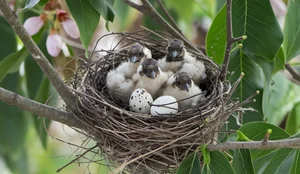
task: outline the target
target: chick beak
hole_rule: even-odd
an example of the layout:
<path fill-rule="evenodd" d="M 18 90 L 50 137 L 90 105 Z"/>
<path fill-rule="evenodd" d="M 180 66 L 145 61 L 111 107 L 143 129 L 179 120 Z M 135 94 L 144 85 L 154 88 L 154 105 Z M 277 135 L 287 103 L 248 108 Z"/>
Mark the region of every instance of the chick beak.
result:
<path fill-rule="evenodd" d="M 156 76 L 156 72 L 152 71 L 150 75 L 153 80 Z"/>
<path fill-rule="evenodd" d="M 189 84 L 186 83 L 184 86 L 184 91 L 185 89 L 188 93 L 189 91 Z"/>
<path fill-rule="evenodd" d="M 130 62 L 135 63 L 138 61 L 138 57 L 136 56 L 132 56 L 129 58 Z"/>
<path fill-rule="evenodd" d="M 180 52 L 174 51 L 171 53 L 174 59 L 176 57 L 180 54 L 178 53 Z"/>

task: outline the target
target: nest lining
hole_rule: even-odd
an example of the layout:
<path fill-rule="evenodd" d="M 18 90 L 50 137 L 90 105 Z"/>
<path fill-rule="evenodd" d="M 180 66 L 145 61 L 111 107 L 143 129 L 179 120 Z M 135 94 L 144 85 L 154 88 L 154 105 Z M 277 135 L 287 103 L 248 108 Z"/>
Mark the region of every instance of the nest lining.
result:
<path fill-rule="evenodd" d="M 214 137 L 216 130 L 226 121 L 227 117 L 237 109 L 237 105 L 230 101 L 230 88 L 228 84 L 220 81 L 218 77 L 220 71 L 219 67 L 204 55 L 188 50 L 191 53 L 198 59 L 202 60 L 206 67 L 207 78 L 200 86 L 205 93 L 206 99 L 200 103 L 197 107 L 182 111 L 174 115 L 170 116 L 153 117 L 148 114 L 135 113 L 128 110 L 128 107 L 120 106 L 113 101 L 106 87 L 106 76 L 110 69 L 116 68 L 122 61 L 127 61 L 127 50 L 129 46 L 136 42 L 138 42 L 150 49 L 154 59 L 158 59 L 164 56 L 167 45 L 167 39 L 172 38 L 169 36 L 153 35 L 153 32 L 145 31 L 140 31 L 133 33 L 115 33 L 109 34 L 99 39 L 100 40 L 105 37 L 115 37 L 115 46 L 109 50 L 94 51 L 108 53 L 104 56 L 100 56 L 99 60 L 95 61 L 84 60 L 78 70 L 73 82 L 73 88 L 77 92 L 78 100 L 78 104 L 81 114 L 78 118 L 85 128 L 84 130 L 97 142 L 103 156 L 109 161 L 116 166 L 128 161 L 133 160 L 127 167 L 132 172 L 147 171 L 151 173 L 164 173 L 172 171 L 181 163 L 183 159 L 201 145 L 207 143 L 211 143 Z"/>

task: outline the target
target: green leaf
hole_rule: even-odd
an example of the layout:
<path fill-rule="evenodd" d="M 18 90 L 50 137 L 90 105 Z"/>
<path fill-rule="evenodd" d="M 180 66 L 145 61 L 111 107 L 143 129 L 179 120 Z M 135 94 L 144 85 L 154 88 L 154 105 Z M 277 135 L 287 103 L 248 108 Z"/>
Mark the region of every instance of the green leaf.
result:
<path fill-rule="evenodd" d="M 258 65 L 250 58 L 246 55 L 242 53 L 240 49 L 233 52 L 229 66 L 230 71 L 235 73 L 230 77 L 230 81 L 233 83 L 239 78 L 241 73 L 243 72 L 245 74 L 238 86 L 232 97 L 237 98 L 241 101 L 243 101 L 253 94 L 258 90 L 261 91 L 259 95 L 255 96 L 256 102 L 247 105 L 247 107 L 251 107 L 257 110 L 259 112 L 246 112 L 243 117 L 243 123 L 246 123 L 252 121 L 261 121 L 263 120 L 262 113 L 262 100 L 263 84 L 263 80 L 261 76 L 262 71 Z"/>
<path fill-rule="evenodd" d="M 226 28 L 226 20 L 224 20 L 226 17 L 226 10 L 225 6 L 223 6 L 214 19 L 208 32 L 206 38 L 206 47 L 207 55 L 213 59 L 216 63 L 221 64 L 223 63 L 223 58 L 225 53 L 226 45 L 226 41 L 227 37 L 226 33 L 227 29 Z"/>
<path fill-rule="evenodd" d="M 177 174 L 200 174 L 201 172 L 200 162 L 199 155 L 197 151 L 195 151 L 183 160 L 183 161 L 180 165 L 176 173 Z"/>
<path fill-rule="evenodd" d="M 27 53 L 25 46 L 24 48 L 20 50 L 9 55 L 0 62 L 0 83 L 3 80 L 8 73 L 16 72 L 18 69 L 22 61 L 24 61 L 27 56 L 28 56 L 28 51 Z"/>
<path fill-rule="evenodd" d="M 211 159 L 210 158 L 210 153 L 207 149 L 206 147 L 208 146 L 205 144 L 201 146 L 201 151 L 203 158 L 204 164 L 210 164 Z"/>
<path fill-rule="evenodd" d="M 42 6 L 46 5 L 47 4 L 49 0 L 39 0 L 39 5 Z"/>
<path fill-rule="evenodd" d="M 286 131 L 290 134 L 292 135 L 297 133 L 298 131 L 299 133 L 300 125 L 300 102 L 296 104 L 295 103 L 294 107 L 290 113 L 289 113 L 286 124 Z"/>
<path fill-rule="evenodd" d="M 244 133 L 238 130 L 236 131 L 237 135 L 237 141 L 249 141 L 250 139 L 244 134 L 242 134 Z"/>
<path fill-rule="evenodd" d="M 184 20 L 187 24 L 190 24 L 192 20 L 193 14 L 193 8 L 195 5 L 193 0 L 188 0 L 182 1 L 175 0 L 171 1 L 165 1 L 166 5 L 169 9 L 174 9 L 180 18 Z"/>
<path fill-rule="evenodd" d="M 211 153 L 210 151 L 211 163 L 208 165 L 204 165 L 204 167 L 202 171 L 202 173 L 217 174 L 233 174 L 235 173 L 233 169 L 228 160 L 224 154 L 218 151 L 212 151 Z"/>
<path fill-rule="evenodd" d="M 281 149 L 276 152 L 271 160 L 268 165 L 262 173 L 263 174 L 270 174 L 268 173 L 276 174 L 280 174 L 285 173 L 290 170 L 291 167 L 297 151 L 296 149 Z"/>
<path fill-rule="evenodd" d="M 0 154 L 11 154 L 17 153 L 21 150 L 24 145 L 25 140 L 27 131 L 27 119 L 22 114 L 21 110 L 17 108 L 14 106 L 10 106 L 0 101 Z M 19 90 L 19 75 L 18 73 L 14 73 L 12 74 L 8 74 L 6 78 L 0 83 L 0 86 L 4 88 L 14 92 L 18 92 Z"/>
<path fill-rule="evenodd" d="M 44 118 L 37 118 L 40 116 L 34 116 L 34 121 L 36 130 L 42 144 L 45 150 L 47 147 L 47 140 L 48 134 L 46 130 L 45 129 L 49 130 L 48 129 L 50 125 L 51 121 L 51 120 Z M 48 79 L 44 76 L 38 89 L 35 97 L 35 101 L 42 103 L 47 103 L 45 102 L 49 99 L 50 93 L 49 94 L 50 87 L 50 83 Z"/>
<path fill-rule="evenodd" d="M 274 14 L 269 0 L 264 1 L 250 0 L 237 0 L 232 3 L 233 33 L 234 37 L 239 37 L 243 35 L 247 35 L 247 39 L 243 41 L 243 46 L 242 51 L 247 55 L 252 58 L 254 56 L 258 56 L 270 61 L 274 59 L 283 40 L 283 35 L 280 27 Z"/>
<path fill-rule="evenodd" d="M 284 29 L 284 34 L 285 38 L 284 41 L 283 46 L 287 61 L 295 57 L 300 54 L 300 50 L 299 46 L 300 44 L 300 10 L 299 12 L 300 6 L 300 1 L 290 0 L 288 2 L 288 8 L 287 13 L 285 18 Z"/>
<path fill-rule="evenodd" d="M 233 161 L 232 165 L 236 173 L 247 174 L 253 174 L 255 173 L 253 165 L 253 163 L 250 151 L 249 149 L 237 149 L 233 150 Z"/>
<path fill-rule="evenodd" d="M 100 19 L 100 15 L 90 3 L 86 0 L 66 0 L 66 1 L 71 13 L 77 24 L 80 32 L 80 38 L 86 50 L 87 51 L 89 44 L 92 39 L 92 37 L 98 25 Z"/>
<path fill-rule="evenodd" d="M 295 103 L 300 102 L 300 93 L 299 95 L 300 88 L 299 86 L 293 83 L 289 80 L 280 72 L 278 72 L 273 76 L 272 80 L 272 84 L 270 89 L 270 93 L 268 97 L 269 103 L 267 107 L 266 106 L 265 117 L 267 122 L 272 124 L 279 125 L 286 116 L 286 114 L 292 110 Z"/>
<path fill-rule="evenodd" d="M 40 0 L 27 0 L 27 1 L 24 8 L 23 7 L 22 11 L 27 10 L 32 8 L 37 4 L 38 4 Z"/>
<path fill-rule="evenodd" d="M 295 159 L 294 160 L 291 168 L 289 174 L 299 174 L 300 172 L 300 152 L 298 149 L 297 152 L 295 156 Z"/>
<path fill-rule="evenodd" d="M 273 74 L 274 74 L 279 71 L 282 70 L 286 69 L 285 68 L 285 60 L 286 62 L 284 52 L 282 47 L 281 46 L 275 58 L 274 69 Z"/>
<path fill-rule="evenodd" d="M 126 25 L 130 24 L 129 20 L 132 20 L 128 17 L 129 13 L 129 6 L 122 1 L 116 1 L 114 7 L 114 9 L 116 13 L 116 22 L 114 22 L 120 25 L 120 30 L 125 30 L 126 26 Z"/>
<path fill-rule="evenodd" d="M 0 44 L 1 51 L 0 54 L 0 61 L 2 60 L 10 54 L 16 51 L 17 49 L 17 45 L 16 36 L 14 32 L 10 26 L 3 17 L 0 16 L 0 39 L 1 37 Z"/>
<path fill-rule="evenodd" d="M 114 0 L 89 0 L 89 1 L 94 8 L 98 11 L 100 15 L 104 16 L 103 17 L 106 21 L 110 21 L 113 22 L 115 14 L 115 13 L 112 7 L 114 2 Z"/>
<path fill-rule="evenodd" d="M 270 134 L 269 139 L 269 140 L 273 140 L 284 139 L 290 137 L 290 136 L 287 132 L 280 128 L 274 125 L 268 123 L 260 122 L 253 122 L 249 123 L 246 123 L 238 130 L 244 133 L 248 138 L 252 140 L 257 141 L 263 140 L 265 135 L 269 128 L 270 129 L 272 130 L 272 134 Z"/>

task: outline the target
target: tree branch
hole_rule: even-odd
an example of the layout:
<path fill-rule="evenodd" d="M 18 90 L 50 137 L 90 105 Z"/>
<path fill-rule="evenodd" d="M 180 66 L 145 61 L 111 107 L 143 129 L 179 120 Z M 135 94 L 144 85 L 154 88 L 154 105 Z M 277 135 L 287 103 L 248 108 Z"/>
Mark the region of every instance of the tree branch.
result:
<path fill-rule="evenodd" d="M 170 15 L 168 11 L 165 7 L 161 0 L 157 0 L 157 1 L 165 14 L 168 18 L 174 28 L 184 37 L 185 37 L 180 29 L 177 25 L 175 21 L 171 15 Z"/>
<path fill-rule="evenodd" d="M 207 145 L 207 149 L 210 151 L 222 150 L 237 149 L 266 149 L 285 148 L 300 148 L 300 138 L 295 138 L 295 139 L 275 140 L 268 140 L 267 142 L 261 141 L 240 142 L 227 142 L 219 144 L 213 144 Z"/>
<path fill-rule="evenodd" d="M 225 50 L 224 60 L 220 74 L 220 79 L 225 82 L 228 69 L 230 58 L 230 53 L 232 46 L 233 43 L 246 39 L 246 36 L 242 36 L 237 38 L 234 38 L 232 32 L 232 15 L 231 17 L 232 11 L 232 0 L 227 0 L 226 9 L 226 21 L 227 35 L 226 52 Z"/>
<path fill-rule="evenodd" d="M 0 10 L 2 11 L 3 15 L 3 16 L 6 20 L 11 26 L 15 32 L 19 37 L 28 50 L 32 56 L 33 58 L 40 67 L 50 81 L 57 91 L 61 97 L 65 102 L 70 109 L 75 109 L 75 96 L 59 76 L 45 56 L 27 32 L 18 18 L 11 10 L 7 3 L 6 4 L 6 0 L 0 0 Z"/>
<path fill-rule="evenodd" d="M 288 72 L 292 75 L 293 79 L 298 81 L 299 83 L 300 81 L 300 75 L 292 68 L 290 64 L 286 63 L 285 65 L 285 69 L 286 67 L 287 71 L 290 71 Z"/>
<path fill-rule="evenodd" d="M 198 49 L 189 41 L 168 23 L 154 8 L 148 0 L 141 0 L 143 4 L 144 5 L 139 5 L 135 3 L 130 0 L 123 0 L 125 3 L 139 11 L 145 15 L 147 15 L 157 22 L 158 24 L 162 25 L 162 27 L 172 35 L 177 38 L 183 40 L 184 43 L 191 48 L 199 53 L 199 54 L 204 55 L 199 49 Z"/>
<path fill-rule="evenodd" d="M 21 109 L 25 110 L 34 114 L 59 122 L 67 125 L 73 127 L 81 128 L 81 126 L 71 114 L 65 111 L 43 104 L 37 102 L 24 97 L 0 87 L 0 100 L 9 105 L 17 106 Z"/>

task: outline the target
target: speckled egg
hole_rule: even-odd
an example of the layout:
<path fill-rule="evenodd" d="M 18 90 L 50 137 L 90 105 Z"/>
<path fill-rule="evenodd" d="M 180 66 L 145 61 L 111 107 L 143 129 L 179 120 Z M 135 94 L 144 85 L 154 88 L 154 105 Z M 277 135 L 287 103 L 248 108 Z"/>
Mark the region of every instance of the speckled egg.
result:
<path fill-rule="evenodd" d="M 152 103 L 152 105 L 150 111 L 152 116 L 164 116 L 168 115 L 175 114 L 178 112 L 178 105 L 177 101 L 174 97 L 170 96 L 162 96 L 158 98 Z M 157 106 L 160 105 L 162 106 Z"/>
<path fill-rule="evenodd" d="M 134 112 L 143 113 L 147 114 L 150 113 L 150 105 L 153 101 L 153 99 L 150 93 L 148 93 L 145 89 L 141 88 L 137 88 L 131 95 L 129 103 L 130 109 L 130 110 Z"/>

